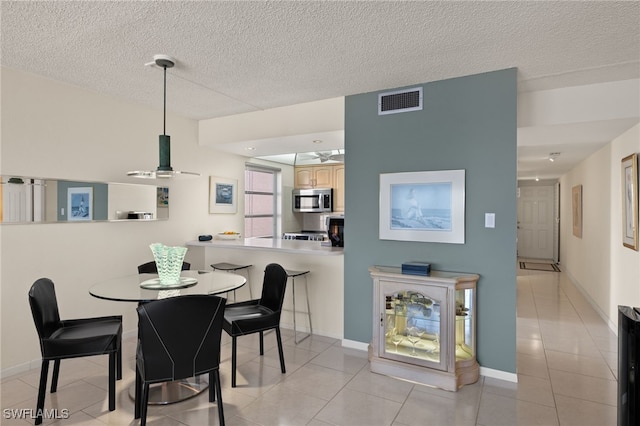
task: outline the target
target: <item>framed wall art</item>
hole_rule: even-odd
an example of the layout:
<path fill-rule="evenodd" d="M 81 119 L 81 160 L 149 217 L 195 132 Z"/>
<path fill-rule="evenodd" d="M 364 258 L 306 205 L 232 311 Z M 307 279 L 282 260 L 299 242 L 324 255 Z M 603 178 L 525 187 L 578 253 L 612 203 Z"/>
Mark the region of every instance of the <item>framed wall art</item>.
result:
<path fill-rule="evenodd" d="M 410 241 L 464 244 L 465 240 L 465 170 L 448 170 L 444 171 L 432 171 L 380 174 L 380 206 L 379 239 Z"/>
<path fill-rule="evenodd" d="M 93 220 L 93 187 L 73 187 L 67 189 L 67 221 L 89 221 Z"/>
<path fill-rule="evenodd" d="M 157 187 L 157 192 L 156 196 L 157 200 L 157 207 L 168 207 L 169 205 L 169 188 L 167 187 Z"/>
<path fill-rule="evenodd" d="M 582 238 L 582 185 L 577 185 L 572 188 L 572 213 L 573 235 L 579 238 Z"/>
<path fill-rule="evenodd" d="M 210 176 L 209 201 L 209 213 L 237 213 L 237 180 Z"/>
<path fill-rule="evenodd" d="M 634 153 L 622 159 L 621 165 L 622 169 L 622 233 L 623 245 L 634 250 L 638 251 L 639 247 L 638 238 L 638 155 Z"/>

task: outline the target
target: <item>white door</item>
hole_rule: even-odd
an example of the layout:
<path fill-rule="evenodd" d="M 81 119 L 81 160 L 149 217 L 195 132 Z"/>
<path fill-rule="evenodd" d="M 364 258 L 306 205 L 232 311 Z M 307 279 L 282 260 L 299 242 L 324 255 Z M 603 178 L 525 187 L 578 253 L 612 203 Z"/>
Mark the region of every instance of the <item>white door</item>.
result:
<path fill-rule="evenodd" d="M 518 208 L 518 228 L 517 233 L 518 241 L 517 248 L 519 257 L 542 259 L 554 259 L 554 186 L 523 186 L 519 187 Z"/>

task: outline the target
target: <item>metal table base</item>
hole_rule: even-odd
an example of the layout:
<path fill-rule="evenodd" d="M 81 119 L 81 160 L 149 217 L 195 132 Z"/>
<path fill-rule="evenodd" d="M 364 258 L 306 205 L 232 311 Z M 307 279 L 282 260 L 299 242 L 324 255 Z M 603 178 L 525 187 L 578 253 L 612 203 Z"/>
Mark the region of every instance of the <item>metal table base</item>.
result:
<path fill-rule="evenodd" d="M 208 388 L 207 374 L 199 377 L 155 384 L 150 385 L 148 405 L 166 405 L 186 400 L 198 395 Z M 135 383 L 129 387 L 129 397 L 135 402 Z"/>

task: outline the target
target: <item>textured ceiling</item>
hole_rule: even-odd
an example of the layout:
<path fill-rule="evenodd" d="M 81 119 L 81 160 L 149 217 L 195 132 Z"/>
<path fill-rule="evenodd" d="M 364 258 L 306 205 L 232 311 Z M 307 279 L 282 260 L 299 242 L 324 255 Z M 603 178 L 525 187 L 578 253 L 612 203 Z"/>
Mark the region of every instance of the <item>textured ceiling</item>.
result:
<path fill-rule="evenodd" d="M 159 108 L 162 104 L 162 72 L 146 65 L 158 53 L 170 55 L 178 61 L 168 73 L 168 111 L 195 119 L 205 119 L 402 86 L 513 67 L 518 67 L 519 92 L 640 78 L 640 2 L 533 2 L 523 1 L 479 2 L 276 1 L 80 1 L 1 1 L 2 65 L 31 72 L 112 96 Z"/>

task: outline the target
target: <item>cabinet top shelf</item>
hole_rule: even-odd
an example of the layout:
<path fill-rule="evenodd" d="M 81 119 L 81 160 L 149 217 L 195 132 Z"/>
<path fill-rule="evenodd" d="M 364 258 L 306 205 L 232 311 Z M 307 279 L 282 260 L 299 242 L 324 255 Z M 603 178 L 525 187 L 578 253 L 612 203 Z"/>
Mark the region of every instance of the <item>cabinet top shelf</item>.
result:
<path fill-rule="evenodd" d="M 479 278 L 478 274 L 431 270 L 429 275 L 424 276 L 422 275 L 402 274 L 400 267 L 374 265 L 369 268 L 369 272 L 373 276 L 396 278 L 400 275 L 404 279 L 416 280 L 417 281 L 441 282 L 444 284 L 457 284 L 467 282 L 476 282 Z"/>

